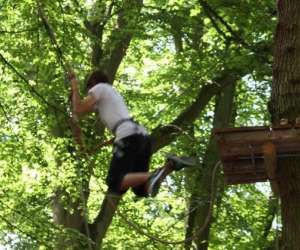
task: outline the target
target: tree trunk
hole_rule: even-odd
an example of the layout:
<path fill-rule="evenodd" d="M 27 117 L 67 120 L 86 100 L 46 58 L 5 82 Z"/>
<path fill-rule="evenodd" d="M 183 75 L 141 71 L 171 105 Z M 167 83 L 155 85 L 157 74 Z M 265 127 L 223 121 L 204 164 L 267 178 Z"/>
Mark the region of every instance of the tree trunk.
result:
<path fill-rule="evenodd" d="M 300 46 L 300 2 L 296 0 L 278 0 L 278 9 L 279 17 L 275 37 L 275 44 L 273 74 L 272 97 L 270 108 L 273 123 L 278 123 L 281 118 L 287 118 L 290 122 L 294 122 L 296 117 L 300 116 Z M 294 250 L 299 249 L 300 243 L 300 178 L 300 167 L 299 159 L 283 159 L 278 161 L 278 178 L 281 202 L 281 208 L 283 228 L 283 244 L 282 249 Z"/>
<path fill-rule="evenodd" d="M 103 37 L 106 22 L 103 22 L 103 15 L 96 15 L 100 17 L 91 21 L 86 20 L 85 24 L 87 29 L 92 35 L 92 51 L 91 60 L 94 68 L 100 68 L 107 73 L 112 84 L 116 73 L 120 64 L 124 58 L 127 50 L 134 34 L 133 27 L 138 28 L 138 21 L 143 1 L 141 0 L 124 0 L 118 11 L 117 21 L 118 23 L 107 42 L 107 44 L 103 44 Z M 86 249 L 99 249 L 114 215 L 121 197 L 117 197 L 110 193 L 106 194 L 105 198 L 102 204 L 96 219 L 92 224 L 88 225 L 86 208 L 84 211 L 81 207 L 87 205 L 89 194 L 89 180 L 91 176 L 88 175 L 81 188 L 85 193 L 80 195 L 78 199 L 72 201 L 67 192 L 57 192 L 53 206 L 54 221 L 58 224 L 83 234 L 89 239 L 93 240 L 93 244 Z M 77 249 L 84 249 L 78 239 L 71 240 L 62 238 L 57 247 L 61 249 L 65 245 L 77 245 Z M 70 201 L 67 208 L 62 205 L 61 198 L 62 194 Z M 114 5 L 112 1 L 104 19 L 110 16 Z M 83 159 L 78 159 L 77 168 L 82 168 L 81 164 Z M 98 131 L 104 132 L 102 124 L 98 124 Z M 64 128 L 60 136 L 64 136 L 69 128 Z M 97 4 L 105 6 L 99 1 L 95 1 L 95 10 Z M 78 178 L 82 178 L 80 172 L 77 172 Z M 57 128 L 54 129 L 56 132 L 61 124 L 58 124 Z M 73 148 L 73 145 L 68 146 Z"/>
<path fill-rule="evenodd" d="M 189 211 L 191 211 L 188 221 L 186 236 L 187 239 L 191 237 L 194 233 L 196 235 L 195 242 L 198 250 L 206 250 L 208 247 L 209 239 L 210 221 L 203 232 L 199 235 L 197 235 L 197 229 L 201 228 L 205 221 L 209 213 L 210 204 L 209 203 L 209 198 L 212 192 L 211 188 L 212 172 L 217 160 L 217 153 L 215 141 L 212 136 L 205 155 L 203 165 L 196 175 L 193 182 L 196 184 L 190 199 Z M 232 115 L 235 84 L 238 78 L 233 77 L 230 84 L 224 88 L 223 92 L 218 96 L 215 110 L 214 123 L 214 127 L 221 127 L 228 126 L 232 120 Z M 191 249 L 191 243 L 190 241 L 185 244 L 185 249 Z"/>
<path fill-rule="evenodd" d="M 92 225 L 90 225 L 91 237 L 95 244 L 93 248 L 93 249 L 98 250 L 102 248 L 102 243 L 108 229 L 111 223 L 117 209 L 119 203 L 122 197 L 122 196 L 115 194 L 111 192 L 107 192 L 107 193 L 102 203 L 101 207 L 100 212 Z"/>

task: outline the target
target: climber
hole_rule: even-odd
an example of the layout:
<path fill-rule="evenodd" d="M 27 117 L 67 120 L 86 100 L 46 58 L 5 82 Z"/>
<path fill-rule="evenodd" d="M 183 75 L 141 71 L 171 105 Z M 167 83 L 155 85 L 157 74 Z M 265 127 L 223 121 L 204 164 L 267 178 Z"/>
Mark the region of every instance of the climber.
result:
<path fill-rule="evenodd" d="M 121 95 L 109 83 L 108 77 L 102 72 L 98 70 L 92 72 L 87 79 L 86 86 L 87 96 L 82 100 L 80 97 L 78 87 L 79 83 L 73 70 L 69 70 L 68 74 L 68 78 L 71 84 L 72 94 L 72 105 L 74 114 L 78 116 L 91 112 L 96 112 L 103 123 L 115 136 L 112 159 L 106 181 L 110 191 L 120 194 L 124 194 L 130 187 L 137 196 L 145 197 L 150 196 L 154 197 L 158 192 L 161 184 L 165 177 L 174 170 L 179 170 L 186 166 L 194 165 L 190 158 L 179 157 L 172 155 L 167 158 L 165 165 L 152 173 L 148 172 L 151 155 L 151 141 L 145 128 L 136 122 L 131 118 L 127 107 Z"/>

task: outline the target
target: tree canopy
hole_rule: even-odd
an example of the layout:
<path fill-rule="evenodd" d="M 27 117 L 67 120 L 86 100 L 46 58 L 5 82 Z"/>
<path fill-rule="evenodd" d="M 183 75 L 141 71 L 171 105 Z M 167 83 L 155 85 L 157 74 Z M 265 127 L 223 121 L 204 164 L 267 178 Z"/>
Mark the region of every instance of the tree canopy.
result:
<path fill-rule="evenodd" d="M 184 1 L 162 0 L 65 0 L 61 1 L 39 0 L 0 0 L 0 19 L 2 24 L 0 30 L 0 195 L 0 244 L 7 249 L 214 249 L 271 249 L 277 242 L 281 229 L 279 219 L 277 200 L 273 198 L 268 184 L 235 186 L 226 186 L 223 181 L 221 168 L 213 175 L 218 158 L 212 130 L 217 127 L 262 125 L 269 124 L 268 101 L 270 95 L 273 33 L 276 21 L 276 7 L 274 1 L 200 0 Z M 70 120 L 70 87 L 66 78 L 64 64 L 70 64 L 80 79 L 82 97 L 86 94 L 84 88 L 85 77 L 93 70 L 99 68 L 106 72 L 115 88 L 123 95 L 135 119 L 147 127 L 153 141 L 152 170 L 163 164 L 166 152 L 193 156 L 197 161 L 197 167 L 173 174 L 164 183 L 158 197 L 137 200 L 131 192 L 127 192 L 118 205 L 118 209 L 106 234 L 99 233 L 106 217 L 100 213 L 106 193 L 105 179 L 111 155 L 111 146 L 96 147 L 112 137 L 109 131 L 105 130 L 94 114 L 84 117 L 79 123 L 82 130 L 82 137 L 87 150 L 92 153 L 87 157 L 74 142 Z M 215 193 L 213 207 L 209 207 L 212 193 Z M 49 26 L 55 37 L 55 42 L 49 34 Z M 184 242 L 173 245 L 163 241 Z M 198 234 L 199 230 L 204 224 L 204 229 Z"/>

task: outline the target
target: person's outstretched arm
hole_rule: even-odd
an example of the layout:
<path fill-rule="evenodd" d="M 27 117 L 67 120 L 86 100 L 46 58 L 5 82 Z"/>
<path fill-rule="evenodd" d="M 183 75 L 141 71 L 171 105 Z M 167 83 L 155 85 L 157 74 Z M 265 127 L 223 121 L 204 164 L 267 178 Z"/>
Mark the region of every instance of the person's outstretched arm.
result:
<path fill-rule="evenodd" d="M 77 81 L 76 76 L 73 70 L 70 70 L 68 73 L 68 78 L 71 84 L 72 96 L 72 104 L 73 112 L 74 114 L 79 116 L 84 114 L 86 113 L 93 112 L 94 110 L 94 106 L 97 100 L 96 99 L 93 95 L 89 95 L 85 98 L 82 101 L 79 94 L 78 79 Z"/>

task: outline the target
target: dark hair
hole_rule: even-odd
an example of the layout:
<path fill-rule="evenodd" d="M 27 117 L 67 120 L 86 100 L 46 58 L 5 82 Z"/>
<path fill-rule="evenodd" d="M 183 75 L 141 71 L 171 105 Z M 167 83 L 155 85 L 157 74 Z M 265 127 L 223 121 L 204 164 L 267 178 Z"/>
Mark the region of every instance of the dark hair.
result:
<path fill-rule="evenodd" d="M 109 81 L 108 77 L 103 71 L 99 70 L 96 70 L 91 73 L 90 74 L 86 79 L 86 89 L 87 91 L 97 84 L 101 82 L 108 83 L 109 83 Z"/>

